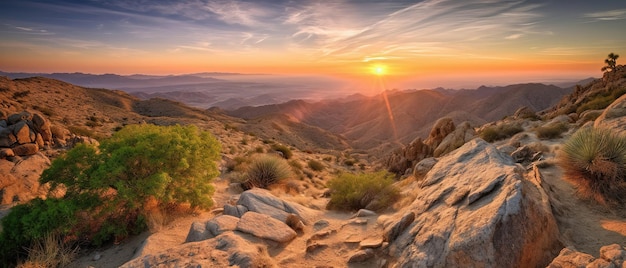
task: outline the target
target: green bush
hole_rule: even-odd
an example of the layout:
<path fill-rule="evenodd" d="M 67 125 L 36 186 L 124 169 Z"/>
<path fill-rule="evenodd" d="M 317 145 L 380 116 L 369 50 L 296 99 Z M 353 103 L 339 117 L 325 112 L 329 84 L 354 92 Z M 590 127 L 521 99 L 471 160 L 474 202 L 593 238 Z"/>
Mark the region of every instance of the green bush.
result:
<path fill-rule="evenodd" d="M 320 171 L 324 170 L 324 166 L 321 162 L 314 160 L 309 160 L 307 164 L 308 164 L 309 168 L 310 168 L 315 171 Z"/>
<path fill-rule="evenodd" d="M 567 124 L 562 122 L 557 122 L 559 123 L 550 124 L 536 128 L 535 131 L 537 135 L 538 138 L 543 139 L 553 139 L 561 137 L 562 133 L 567 131 L 569 128 Z"/>
<path fill-rule="evenodd" d="M 293 154 L 291 150 L 286 146 L 279 144 L 273 144 L 272 147 L 273 150 L 281 153 L 284 159 L 290 159 L 291 158 Z"/>
<path fill-rule="evenodd" d="M 45 200 L 39 199 L 35 199 L 26 204 L 19 205 L 12 208 L 9 214 L 2 219 L 2 233 L 0 233 L 0 263 L 9 264 L 15 264 L 18 259 L 22 259 L 26 257 L 27 253 L 24 249 L 43 241 L 46 237 L 52 234 L 65 235 L 69 235 L 73 228 L 77 223 L 76 213 L 81 209 L 85 209 L 91 202 L 77 202 L 76 200 L 56 199 L 49 198 Z"/>
<path fill-rule="evenodd" d="M 480 132 L 479 136 L 484 140 L 491 143 L 492 142 L 508 138 L 518 133 L 523 131 L 523 128 L 519 124 L 515 123 L 506 123 L 495 126 L 491 126 L 487 127 Z"/>
<path fill-rule="evenodd" d="M 261 155 L 253 159 L 246 174 L 246 181 L 245 183 L 248 188 L 254 187 L 265 188 L 282 180 L 292 177 L 291 168 L 287 161 L 276 156 L 270 155 Z"/>
<path fill-rule="evenodd" d="M 356 210 L 364 208 L 372 210 L 380 210 L 388 207 L 398 200 L 400 196 L 398 188 L 393 185 L 394 179 L 393 175 L 385 171 L 374 173 L 354 174 L 348 173 L 344 173 L 333 179 L 328 182 L 328 187 L 331 191 L 330 201 L 327 206 L 328 209 L 349 210 Z"/>
<path fill-rule="evenodd" d="M 578 191 L 583 197 L 594 199 L 600 203 L 606 205 L 613 205 L 626 204 L 626 165 L 626 136 L 617 134 L 614 130 L 598 128 L 583 128 L 576 132 L 563 146 L 562 152 L 559 156 L 559 164 L 565 171 L 565 177 L 572 181 L 578 185 Z"/>
<path fill-rule="evenodd" d="M 151 125 L 129 125 L 102 142 L 98 148 L 92 146 L 81 144 L 54 160 L 50 168 L 44 171 L 41 177 L 41 183 L 50 183 L 52 191 L 60 185 L 64 185 L 68 191 L 63 199 L 35 200 L 22 207 L 18 206 L 2 221 L 4 231 L 0 237 L 0 252 L 12 252 L 43 238 L 49 233 L 61 233 L 67 241 L 79 239 L 97 245 L 113 239 L 118 240 L 146 229 L 146 214 L 155 209 L 167 212 L 175 205 L 186 205 L 192 208 L 209 208 L 212 204 L 211 196 L 213 192 L 211 179 L 219 174 L 216 163 L 220 158 L 220 145 L 213 136 L 192 126 L 176 126 L 162 127 Z"/>

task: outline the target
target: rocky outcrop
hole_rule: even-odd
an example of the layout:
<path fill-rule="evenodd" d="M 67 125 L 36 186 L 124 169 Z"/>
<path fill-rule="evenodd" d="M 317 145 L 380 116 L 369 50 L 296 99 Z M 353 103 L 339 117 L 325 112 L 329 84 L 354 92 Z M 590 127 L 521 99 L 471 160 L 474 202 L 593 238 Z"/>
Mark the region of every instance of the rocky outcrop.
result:
<path fill-rule="evenodd" d="M 391 172 L 402 175 L 407 169 L 411 168 L 420 161 L 425 158 L 432 156 L 432 148 L 424 143 L 421 138 L 417 138 L 404 148 L 397 150 L 390 155 L 383 161 L 383 165 Z"/>
<path fill-rule="evenodd" d="M 46 146 L 50 145 L 52 141 L 52 135 L 49 121 L 39 114 L 32 114 L 24 110 L 23 112 L 10 115 L 5 119 L 0 120 L 0 156 L 10 157 L 15 155 L 20 156 L 33 155 Z"/>
<path fill-rule="evenodd" d="M 175 248 L 169 249 L 160 253 L 147 255 L 133 260 L 121 266 L 126 268 L 161 267 L 229 267 L 233 266 L 240 267 L 278 267 L 267 253 L 267 248 L 258 244 L 245 239 L 231 232 L 227 232 L 215 238 L 198 242 L 187 243 Z"/>
<path fill-rule="evenodd" d="M 614 129 L 626 134 L 626 95 L 622 95 L 622 96 L 609 105 L 595 121 L 594 126 L 597 127 L 602 127 Z"/>
<path fill-rule="evenodd" d="M 290 214 L 294 214 L 302 219 L 305 224 L 307 224 L 315 219 L 317 214 L 314 210 L 305 207 L 295 203 L 284 201 L 271 194 L 268 190 L 258 188 L 254 188 L 241 194 L 237 204 L 245 207 L 249 211 L 267 215 L 282 222 L 286 221 Z"/>
<path fill-rule="evenodd" d="M 548 266 L 548 268 L 601 268 L 626 267 L 626 250 L 621 246 L 617 244 L 610 245 L 600 248 L 600 258 L 595 258 L 588 254 L 577 251 L 571 248 L 564 248 L 560 253 Z"/>
<path fill-rule="evenodd" d="M 523 106 L 516 110 L 513 116 L 516 119 L 533 119 L 538 118 L 535 111 L 532 109 L 526 106 Z"/>
<path fill-rule="evenodd" d="M 436 148 L 433 153 L 433 157 L 439 157 L 443 155 L 447 154 L 460 147 L 467 142 L 477 136 L 474 129 L 469 122 L 463 122 L 455 129 L 444 138 Z"/>
<path fill-rule="evenodd" d="M 428 145 L 432 148 L 437 148 L 441 143 L 444 139 L 447 136 L 455 130 L 455 125 L 452 118 L 446 117 L 437 120 L 437 121 L 431 130 L 428 137 L 424 143 Z"/>
<path fill-rule="evenodd" d="M 558 253 L 562 246 L 558 239 L 558 229 L 551 211 L 548 197 L 540 185 L 540 178 L 532 177 L 526 180 L 524 169 L 514 163 L 512 159 L 481 139 L 474 139 L 440 160 L 420 183 L 419 195 L 407 209 L 383 222 L 386 231 L 383 236 L 389 243 L 389 255 L 398 261 L 396 265 L 404 267 L 537 267 L 547 265 Z"/>
<path fill-rule="evenodd" d="M 48 192 L 50 187 L 46 184 L 42 185 L 38 182 L 42 172 L 49 167 L 51 163 L 49 159 L 39 151 L 33 155 L 24 157 L 20 160 L 16 162 L 12 162 L 4 159 L 0 159 L 0 205 L 7 204 L 25 202 L 37 197 L 44 197 Z"/>

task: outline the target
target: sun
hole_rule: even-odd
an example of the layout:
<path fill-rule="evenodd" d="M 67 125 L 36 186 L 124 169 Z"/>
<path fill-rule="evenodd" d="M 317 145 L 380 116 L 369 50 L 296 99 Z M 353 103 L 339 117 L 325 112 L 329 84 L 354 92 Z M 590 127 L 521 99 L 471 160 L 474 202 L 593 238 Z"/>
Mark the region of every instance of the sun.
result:
<path fill-rule="evenodd" d="M 387 73 L 387 69 L 385 65 L 375 65 L 371 67 L 371 69 L 372 73 L 378 76 L 381 76 L 386 74 Z"/>

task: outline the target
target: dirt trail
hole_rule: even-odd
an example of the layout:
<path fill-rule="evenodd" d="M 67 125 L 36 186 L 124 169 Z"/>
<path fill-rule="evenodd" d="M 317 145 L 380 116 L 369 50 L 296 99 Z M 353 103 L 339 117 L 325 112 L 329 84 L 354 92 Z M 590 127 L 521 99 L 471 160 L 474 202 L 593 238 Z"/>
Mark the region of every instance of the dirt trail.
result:
<path fill-rule="evenodd" d="M 566 246 L 573 247 L 582 252 L 598 257 L 600 248 L 605 245 L 616 244 L 626 247 L 626 208 L 610 210 L 600 205 L 595 204 L 590 201 L 581 200 L 576 194 L 576 189 L 574 185 L 564 179 L 562 170 L 557 165 L 547 168 L 541 169 L 551 200 L 553 211 L 558 223 L 562 239 Z"/>

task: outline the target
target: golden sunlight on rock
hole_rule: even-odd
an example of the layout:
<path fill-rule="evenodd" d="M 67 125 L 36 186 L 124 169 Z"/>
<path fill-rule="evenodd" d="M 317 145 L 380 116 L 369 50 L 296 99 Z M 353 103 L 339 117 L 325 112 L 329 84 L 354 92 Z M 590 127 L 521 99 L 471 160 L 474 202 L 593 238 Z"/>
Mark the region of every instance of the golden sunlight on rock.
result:
<path fill-rule="evenodd" d="M 605 229 L 611 231 L 621 234 L 622 236 L 626 236 L 626 221 L 612 220 L 602 220 L 601 222 L 601 226 Z"/>

